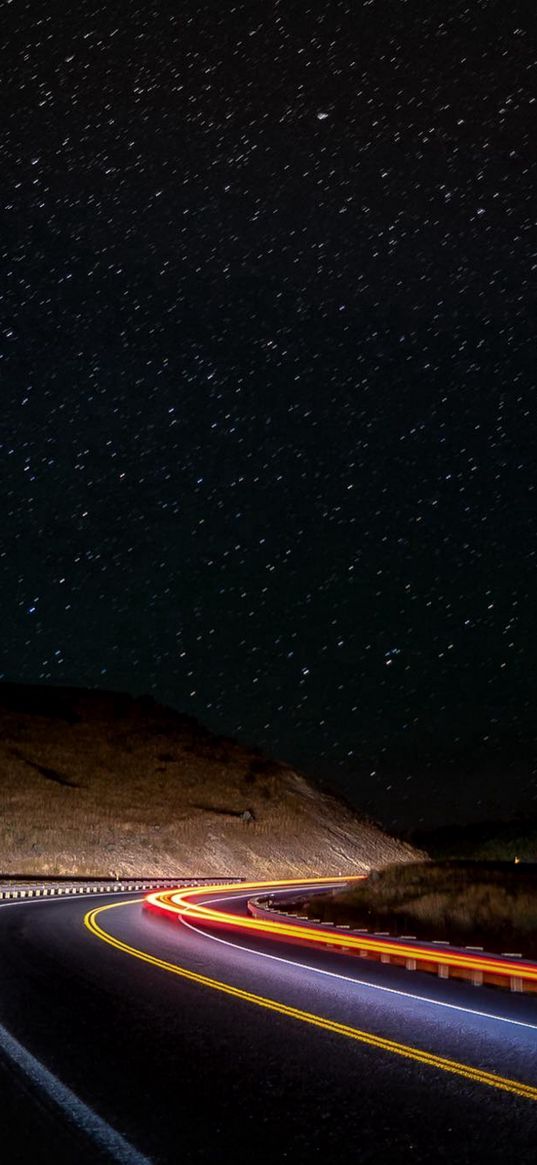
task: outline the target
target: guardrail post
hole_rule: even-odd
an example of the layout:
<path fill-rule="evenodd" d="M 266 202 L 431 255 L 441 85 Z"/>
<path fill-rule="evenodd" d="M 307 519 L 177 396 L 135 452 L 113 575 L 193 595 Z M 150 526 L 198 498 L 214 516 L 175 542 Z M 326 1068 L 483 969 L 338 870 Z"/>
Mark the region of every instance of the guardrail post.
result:
<path fill-rule="evenodd" d="M 417 962 L 415 958 L 411 957 L 407 957 L 405 961 L 405 966 L 407 970 L 412 971 L 416 971 Z"/>
<path fill-rule="evenodd" d="M 510 985 L 510 990 L 513 992 L 522 993 L 524 989 L 524 986 L 522 978 L 515 976 L 511 976 L 509 981 Z"/>
<path fill-rule="evenodd" d="M 446 979 L 450 977 L 449 965 L 447 964 L 439 963 L 437 967 L 437 974 L 439 978 Z M 447 948 L 451 944 L 446 940 L 433 940 L 431 945 Z"/>
<path fill-rule="evenodd" d="M 470 976 L 471 983 L 475 986 L 481 986 L 483 983 L 483 971 L 476 969 L 472 969 Z M 479 946 L 473 946 L 467 945 L 465 950 L 479 953 L 483 953 L 483 948 Z"/>

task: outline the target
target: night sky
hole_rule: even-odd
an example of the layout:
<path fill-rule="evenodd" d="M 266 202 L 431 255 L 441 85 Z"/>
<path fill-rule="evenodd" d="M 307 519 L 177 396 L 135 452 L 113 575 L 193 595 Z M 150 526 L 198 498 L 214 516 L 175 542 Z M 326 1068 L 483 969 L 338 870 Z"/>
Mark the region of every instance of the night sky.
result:
<path fill-rule="evenodd" d="M 535 409 L 537 49 L 526 4 L 362 0 L 150 3 L 8 3 L 2 53 L 1 438 L 3 515 L 0 572 L 4 678 L 143 691 L 327 780 L 389 826 L 537 810 L 535 732 L 537 682 Z"/>

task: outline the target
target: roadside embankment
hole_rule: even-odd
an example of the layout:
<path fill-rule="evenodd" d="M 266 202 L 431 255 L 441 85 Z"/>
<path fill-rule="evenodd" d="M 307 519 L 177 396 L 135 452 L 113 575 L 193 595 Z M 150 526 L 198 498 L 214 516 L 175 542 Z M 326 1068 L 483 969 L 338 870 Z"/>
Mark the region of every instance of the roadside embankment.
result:
<path fill-rule="evenodd" d="M 309 917 L 376 931 L 387 931 L 395 937 L 409 933 L 424 941 L 441 940 L 456 945 L 478 944 L 490 952 L 517 951 L 528 957 L 537 957 L 537 865 L 506 863 L 449 861 L 391 865 L 370 875 L 365 881 L 346 889 L 334 891 L 306 899 L 300 906 Z"/>

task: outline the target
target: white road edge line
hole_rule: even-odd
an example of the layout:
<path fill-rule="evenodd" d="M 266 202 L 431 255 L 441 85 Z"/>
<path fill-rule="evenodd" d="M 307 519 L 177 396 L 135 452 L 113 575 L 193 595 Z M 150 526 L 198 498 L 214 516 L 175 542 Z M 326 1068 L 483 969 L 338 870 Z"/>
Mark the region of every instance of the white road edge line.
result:
<path fill-rule="evenodd" d="M 133 1145 L 87 1105 L 8 1032 L 4 1027 L 0 1024 L 0 1048 L 7 1060 L 14 1064 L 25 1077 L 60 1110 L 71 1126 L 80 1131 L 100 1149 L 105 1151 L 116 1165 L 152 1165 L 151 1160 L 139 1152 Z M 35 902 L 56 902 L 91 897 L 102 899 L 102 894 L 89 894 L 46 899 L 33 899 L 2 903 L 1 906 L 35 904 Z"/>
<path fill-rule="evenodd" d="M 370 990 L 382 992 L 479 1017 L 533 1030 L 537 1030 L 537 1025 L 523 1021 L 468 1008 L 447 1002 L 381 985 L 371 983 L 335 972 L 312 966 L 308 964 L 263 952 L 242 945 L 238 948 L 237 944 L 208 933 L 181 918 L 182 924 L 199 935 L 232 948 L 244 950 L 253 955 L 269 959 L 318 974 L 352 983 Z M 203 905 L 213 905 L 227 900 L 231 897 L 239 898 L 244 895 L 237 894 L 211 899 Z"/>
<path fill-rule="evenodd" d="M 111 1160 L 120 1165 L 151 1165 L 150 1159 L 143 1155 L 119 1133 L 80 1099 L 12 1036 L 4 1027 L 0 1025 L 0 1048 L 8 1060 L 18 1068 L 28 1080 L 58 1108 L 71 1124 L 101 1149 L 105 1150 Z"/>

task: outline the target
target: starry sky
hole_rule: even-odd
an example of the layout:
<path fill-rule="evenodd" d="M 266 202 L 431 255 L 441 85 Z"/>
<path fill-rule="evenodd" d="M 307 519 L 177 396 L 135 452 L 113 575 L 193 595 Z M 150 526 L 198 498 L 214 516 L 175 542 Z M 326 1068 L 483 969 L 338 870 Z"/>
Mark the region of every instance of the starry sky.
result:
<path fill-rule="evenodd" d="M 0 569 L 4 679 L 121 688 L 171 703 L 221 732 L 258 745 L 325 780 L 390 827 L 535 811 L 536 589 L 535 345 L 537 49 L 526 4 L 365 0 L 143 3 L 10 1 L 2 47 L 1 450 L 3 511 Z"/>

